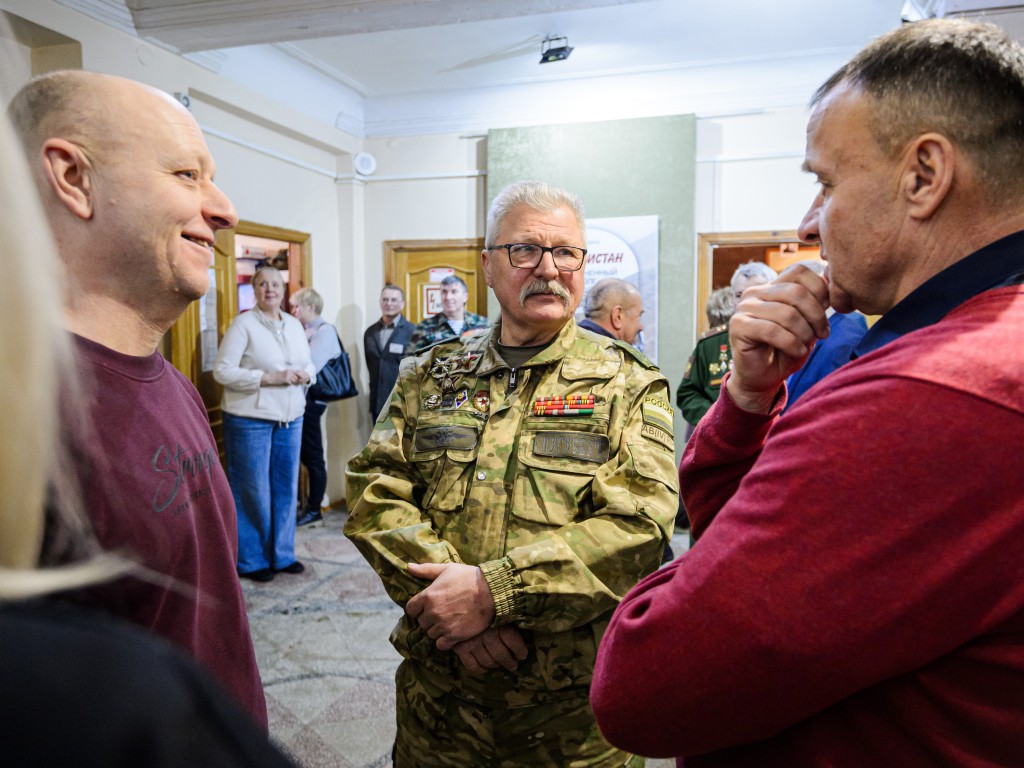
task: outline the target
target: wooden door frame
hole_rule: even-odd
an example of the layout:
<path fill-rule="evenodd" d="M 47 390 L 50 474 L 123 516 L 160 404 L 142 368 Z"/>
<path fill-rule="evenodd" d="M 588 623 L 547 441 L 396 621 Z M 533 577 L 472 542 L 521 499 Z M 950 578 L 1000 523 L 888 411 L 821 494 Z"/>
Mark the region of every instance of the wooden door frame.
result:
<path fill-rule="evenodd" d="M 384 273 L 385 283 L 397 283 L 396 266 L 398 253 L 403 251 L 413 253 L 437 250 L 471 250 L 482 251 L 484 246 L 484 238 L 468 238 L 464 239 L 393 240 L 383 242 Z M 476 306 L 468 309 L 476 314 L 487 315 L 488 288 L 481 268 L 478 274 L 475 288 L 477 299 Z"/>
<path fill-rule="evenodd" d="M 768 246 L 800 241 L 796 230 L 778 230 L 774 231 L 715 233 L 698 233 L 697 262 L 697 296 L 695 325 L 698 337 L 709 328 L 704 308 L 712 290 L 713 259 L 715 248 L 721 246 L 763 245 Z"/>

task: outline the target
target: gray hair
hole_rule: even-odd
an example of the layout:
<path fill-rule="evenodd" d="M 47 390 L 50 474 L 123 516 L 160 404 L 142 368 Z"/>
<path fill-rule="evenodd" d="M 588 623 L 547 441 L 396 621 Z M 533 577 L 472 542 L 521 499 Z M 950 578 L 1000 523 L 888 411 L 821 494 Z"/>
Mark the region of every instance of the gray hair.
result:
<path fill-rule="evenodd" d="M 293 306 L 296 305 L 311 307 L 317 316 L 321 315 L 324 304 L 322 296 L 312 288 L 305 287 L 299 289 L 289 297 L 289 301 Z"/>
<path fill-rule="evenodd" d="M 251 279 L 251 284 L 255 285 L 258 276 L 264 273 L 269 273 L 271 272 L 277 275 L 283 284 L 285 282 L 281 273 L 277 268 L 266 264 L 267 265 L 260 266 L 255 270 Z"/>
<path fill-rule="evenodd" d="M 557 186 L 537 181 L 519 181 L 511 184 L 502 189 L 492 202 L 487 215 L 485 245 L 489 248 L 499 244 L 493 241 L 511 210 L 520 205 L 525 205 L 535 210 L 547 213 L 561 207 L 568 207 L 573 213 L 576 219 L 585 245 L 586 237 L 584 213 L 582 201 L 575 195 Z"/>
<path fill-rule="evenodd" d="M 736 303 L 732 288 L 727 286 L 713 291 L 706 302 L 705 309 L 709 324 L 714 327 L 726 324 L 734 313 L 736 308 Z"/>
<path fill-rule="evenodd" d="M 456 275 L 449 275 L 442 279 L 440 284 L 442 287 L 456 284 L 461 285 L 464 293 L 468 294 L 468 285 L 462 278 Z"/>
<path fill-rule="evenodd" d="M 621 303 L 627 295 L 639 295 L 639 291 L 633 284 L 619 278 L 604 278 L 595 283 L 587 295 L 584 302 L 584 316 L 591 319 L 604 312 L 608 312 L 617 303 Z"/>
<path fill-rule="evenodd" d="M 735 288 L 736 284 L 740 278 L 744 278 L 748 280 L 755 279 L 759 279 L 765 283 L 775 279 L 778 275 L 776 271 L 763 262 L 752 261 L 740 265 L 735 271 L 730 280 L 730 287 Z"/>
<path fill-rule="evenodd" d="M 403 302 L 405 301 L 405 293 L 403 289 L 397 285 L 389 282 L 384 285 L 381 291 L 381 295 L 385 291 L 390 290 L 398 292 L 402 298 Z"/>
<path fill-rule="evenodd" d="M 895 159 L 911 139 L 932 130 L 944 136 L 962 149 L 983 178 L 987 200 L 994 205 L 1018 203 L 1024 196 L 1024 49 L 996 26 L 949 19 L 933 19 L 902 26 L 876 39 L 833 75 L 816 92 L 811 103 L 816 106 L 832 91 L 845 84 L 859 89 L 873 99 L 872 134 L 882 153 Z"/>

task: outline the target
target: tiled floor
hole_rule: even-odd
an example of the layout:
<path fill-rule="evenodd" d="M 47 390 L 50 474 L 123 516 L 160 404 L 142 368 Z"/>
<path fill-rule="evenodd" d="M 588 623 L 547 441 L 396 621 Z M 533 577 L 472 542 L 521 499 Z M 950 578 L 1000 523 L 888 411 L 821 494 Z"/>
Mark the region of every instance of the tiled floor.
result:
<path fill-rule="evenodd" d="M 307 569 L 300 575 L 279 574 L 273 582 L 261 584 L 243 580 L 254 642 L 266 693 L 272 737 L 304 768 L 391 768 L 390 751 L 394 736 L 394 673 L 400 659 L 387 640 L 401 610 L 387 597 L 378 578 L 343 534 L 344 513 L 328 512 L 323 524 L 298 529 L 295 552 Z M 677 533 L 672 544 L 677 553 L 686 547 L 686 536 Z M 667 768 L 673 761 L 648 760 L 648 768 Z"/>

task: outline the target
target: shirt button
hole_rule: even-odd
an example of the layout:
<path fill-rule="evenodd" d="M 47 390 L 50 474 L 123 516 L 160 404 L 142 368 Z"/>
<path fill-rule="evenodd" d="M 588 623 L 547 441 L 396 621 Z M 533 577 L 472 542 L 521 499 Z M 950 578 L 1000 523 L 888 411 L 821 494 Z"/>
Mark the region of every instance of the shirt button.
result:
<path fill-rule="evenodd" d="M 480 480 L 484 480 L 486 477 L 486 473 L 483 471 L 481 471 L 477 473 L 477 479 Z"/>

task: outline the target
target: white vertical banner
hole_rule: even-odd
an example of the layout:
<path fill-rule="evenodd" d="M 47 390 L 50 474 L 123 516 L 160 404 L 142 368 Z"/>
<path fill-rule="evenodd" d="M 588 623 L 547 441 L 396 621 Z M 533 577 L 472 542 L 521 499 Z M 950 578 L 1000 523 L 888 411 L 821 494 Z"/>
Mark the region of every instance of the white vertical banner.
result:
<path fill-rule="evenodd" d="M 658 336 L 658 215 L 625 217 L 591 218 L 586 219 L 588 253 L 585 271 L 585 296 L 599 279 L 611 277 L 623 279 L 637 287 L 643 300 L 644 313 L 643 318 L 643 353 L 657 364 Z M 576 319 L 582 319 L 584 303 L 582 301 Z"/>

